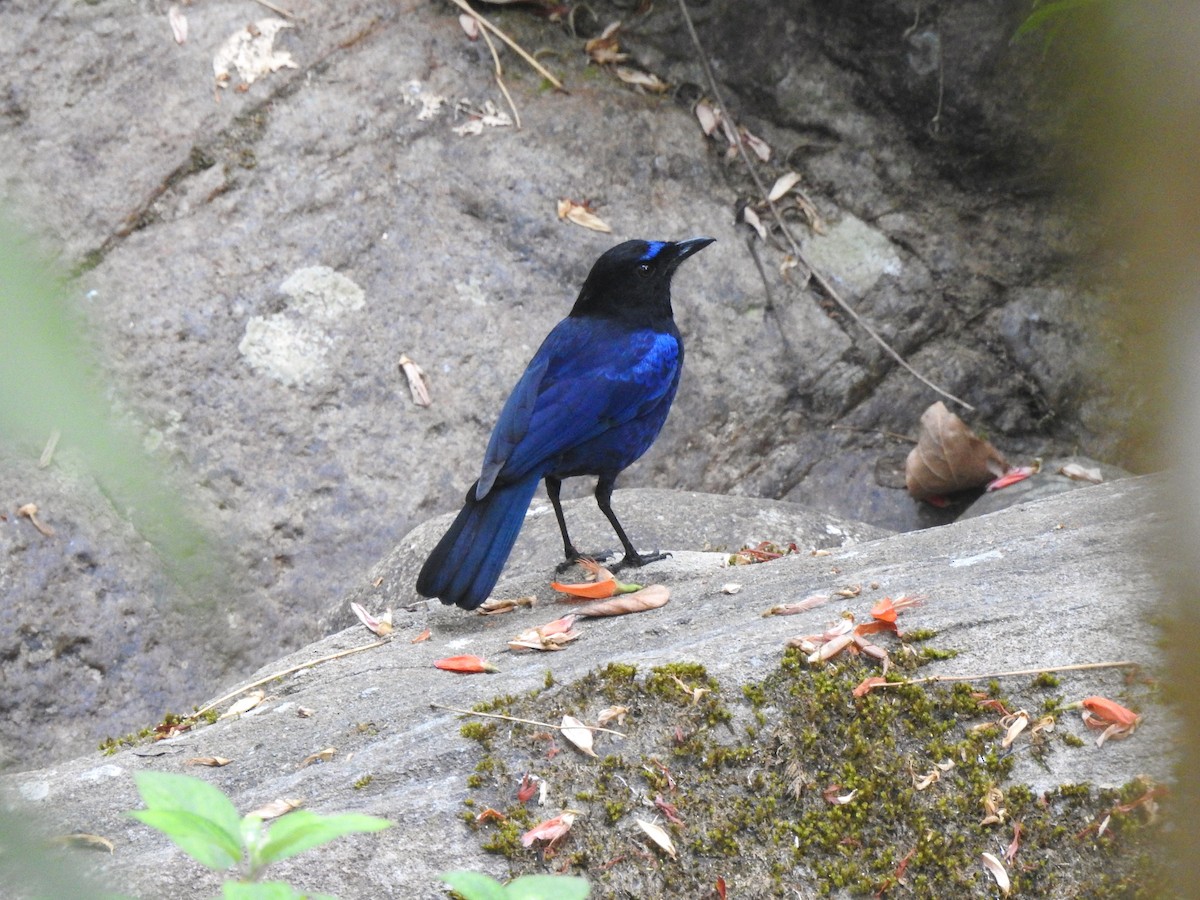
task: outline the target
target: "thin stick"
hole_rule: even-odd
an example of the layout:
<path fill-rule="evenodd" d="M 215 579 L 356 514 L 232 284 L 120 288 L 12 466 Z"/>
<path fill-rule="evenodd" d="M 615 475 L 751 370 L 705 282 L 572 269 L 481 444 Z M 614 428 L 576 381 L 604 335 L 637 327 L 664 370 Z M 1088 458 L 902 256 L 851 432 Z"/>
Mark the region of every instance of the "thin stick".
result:
<path fill-rule="evenodd" d="M 969 681 L 1014 676 L 1023 676 L 1063 672 L 1125 667 L 1139 667 L 1143 664 L 1133 661 L 1114 661 L 1107 662 L 1075 664 L 1057 667 L 1042 667 L 1029 669 L 956 676 L 946 675 L 937 675 L 895 682 L 885 682 L 875 686 L 879 688 L 907 685 L 916 685 L 956 681 Z"/>
<path fill-rule="evenodd" d="M 735 145 L 761 195 L 765 200 L 791 247 L 794 255 L 809 271 L 822 290 L 874 340 L 883 350 L 912 375 L 935 392 L 968 410 L 974 411 L 975 407 L 932 382 L 913 367 L 893 348 L 841 296 L 829 281 L 807 261 L 775 202 L 771 198 L 740 138 L 735 132 Z M 720 93 L 715 77 L 686 6 L 685 0 L 677 0 L 692 41 L 697 51 L 715 101 L 720 110 L 723 121 L 732 127 L 732 121 Z"/>
<path fill-rule="evenodd" d="M 462 714 L 503 720 L 558 730 L 562 730 L 564 726 L 532 720 L 497 714 L 493 714 L 430 703 L 430 708 L 438 709 Z M 592 731 L 599 731 L 615 735 L 624 738 L 626 734 L 599 726 L 584 725 L 584 727 Z"/>
<path fill-rule="evenodd" d="M 243 687 L 237 689 L 207 704 L 189 717 L 194 718 L 249 690 L 274 680 L 294 673 L 309 667 L 368 650 L 390 643 L 390 638 L 362 646 L 342 651 L 300 664 L 267 676 Z"/>
<path fill-rule="evenodd" d="M 453 0 L 453 2 L 469 15 L 473 17 L 481 26 L 491 32 L 502 40 L 528 63 L 533 68 L 559 90 L 568 93 L 562 83 L 546 69 L 533 57 L 497 27 L 470 7 L 465 0 Z"/>
<path fill-rule="evenodd" d="M 266 0 L 256 0 L 259 4 L 272 11 L 287 18 L 291 19 L 295 18 L 295 14 Z"/>
<path fill-rule="evenodd" d="M 503 72 L 499 56 L 495 46 L 486 29 L 482 29 L 481 33 L 492 55 L 495 67 L 495 78 L 498 86 L 505 98 L 514 116 L 514 123 L 517 130 L 521 130 L 521 122 L 519 113 L 503 79 Z M 479 14 L 472 10 L 474 16 L 479 22 Z"/>

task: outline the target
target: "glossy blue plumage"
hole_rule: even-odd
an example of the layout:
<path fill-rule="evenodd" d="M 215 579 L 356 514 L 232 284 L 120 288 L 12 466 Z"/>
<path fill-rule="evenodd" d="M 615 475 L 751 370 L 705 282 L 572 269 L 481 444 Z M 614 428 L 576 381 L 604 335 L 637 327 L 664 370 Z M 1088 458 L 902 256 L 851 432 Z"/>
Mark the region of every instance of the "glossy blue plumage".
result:
<path fill-rule="evenodd" d="M 470 609 L 480 604 L 492 590 L 510 553 L 539 480 L 545 479 L 562 531 L 566 555 L 575 556 L 557 498 L 561 479 L 586 474 L 599 476 L 596 498 L 625 547 L 627 565 L 643 563 L 614 516 L 608 501 L 616 476 L 649 448 L 663 426 L 678 387 L 684 355 L 682 342 L 671 315 L 669 285 L 675 266 L 710 242 L 710 238 L 680 243 L 629 241 L 607 252 L 594 266 L 570 315 L 548 334 L 502 409 L 487 448 L 479 478 L 469 491 L 462 511 L 425 563 L 417 583 L 419 593 Z"/>

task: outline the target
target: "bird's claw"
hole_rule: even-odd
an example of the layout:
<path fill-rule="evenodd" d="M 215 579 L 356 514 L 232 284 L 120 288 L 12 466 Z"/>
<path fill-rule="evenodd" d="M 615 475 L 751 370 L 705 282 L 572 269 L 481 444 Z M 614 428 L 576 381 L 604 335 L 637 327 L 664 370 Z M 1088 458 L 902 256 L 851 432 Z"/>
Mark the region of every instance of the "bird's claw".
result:
<path fill-rule="evenodd" d="M 649 554 L 637 554 L 627 555 L 617 563 L 609 567 L 611 571 L 619 571 L 626 568 L 639 568 L 647 564 L 663 560 L 672 556 L 671 552 L 656 552 Z"/>

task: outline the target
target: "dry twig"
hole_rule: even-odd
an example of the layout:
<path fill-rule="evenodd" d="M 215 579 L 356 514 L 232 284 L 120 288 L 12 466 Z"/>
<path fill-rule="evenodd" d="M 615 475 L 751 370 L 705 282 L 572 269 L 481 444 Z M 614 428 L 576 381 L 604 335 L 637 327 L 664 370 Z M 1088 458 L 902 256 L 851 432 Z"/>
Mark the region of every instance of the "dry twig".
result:
<path fill-rule="evenodd" d="M 881 335 L 847 303 L 828 280 L 808 262 L 801 251 L 798 243 L 765 186 L 742 141 L 739 137 L 735 144 L 760 194 L 767 204 L 791 247 L 794 257 L 809 270 L 821 289 L 875 341 L 888 355 L 920 381 L 937 393 L 969 410 L 974 411 L 975 407 L 940 387 L 920 373 L 883 339 Z M 724 121 L 733 122 L 724 103 L 708 58 L 703 49 L 684 0 L 677 0 L 690 36 L 698 54 L 711 91 Z"/>

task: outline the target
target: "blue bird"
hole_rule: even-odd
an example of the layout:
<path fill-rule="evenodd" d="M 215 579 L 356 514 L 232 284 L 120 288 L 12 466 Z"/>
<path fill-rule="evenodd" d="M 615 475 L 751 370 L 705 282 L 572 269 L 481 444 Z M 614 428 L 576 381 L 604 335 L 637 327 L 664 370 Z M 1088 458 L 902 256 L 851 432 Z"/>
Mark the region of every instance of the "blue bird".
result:
<path fill-rule="evenodd" d="M 473 610 L 490 595 L 511 552 L 538 484 L 543 478 L 560 528 L 568 563 L 582 557 L 570 539 L 559 499 L 562 479 L 582 475 L 597 475 L 595 498 L 625 550 L 619 567 L 638 566 L 662 558 L 663 554 L 639 555 L 611 508 L 611 496 L 618 474 L 646 452 L 664 425 L 678 386 L 684 357 L 682 340 L 673 318 L 669 285 L 676 269 L 686 259 L 714 241 L 710 237 L 677 242 L 629 240 L 603 253 L 593 266 L 568 317 L 550 331 L 504 405 L 489 442 L 480 476 L 468 491 L 463 508 L 426 561 L 415 584 L 420 594 Z"/>

